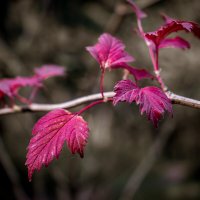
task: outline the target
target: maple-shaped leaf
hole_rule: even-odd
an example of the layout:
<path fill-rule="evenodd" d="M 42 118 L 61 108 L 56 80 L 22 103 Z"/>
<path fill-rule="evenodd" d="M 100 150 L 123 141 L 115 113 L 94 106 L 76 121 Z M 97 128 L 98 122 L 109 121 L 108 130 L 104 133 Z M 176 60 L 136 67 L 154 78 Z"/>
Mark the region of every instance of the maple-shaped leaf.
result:
<path fill-rule="evenodd" d="M 34 70 L 35 74 L 41 78 L 41 79 L 45 79 L 56 76 L 63 76 L 65 72 L 65 71 L 64 67 L 59 66 L 55 65 L 50 65 L 52 64 L 46 65 L 48 64 L 41 66 L 43 67 L 35 68 Z"/>
<path fill-rule="evenodd" d="M 100 65 L 100 67 L 104 69 L 113 67 L 118 65 L 122 63 L 128 63 L 133 61 L 134 59 L 133 57 L 128 54 L 125 50 L 125 46 L 122 41 L 118 39 L 107 33 L 105 33 L 101 35 L 98 40 L 98 43 L 93 46 L 86 47 L 86 50 L 89 51 L 89 52 Z"/>
<path fill-rule="evenodd" d="M 157 127 L 158 126 L 158 122 L 163 116 L 165 112 L 167 112 L 172 115 L 172 104 L 170 100 L 160 88 L 152 86 L 150 86 L 141 89 L 138 96 L 136 100 L 136 103 L 139 104 L 141 114 L 146 113 L 148 119 L 152 121 L 155 127 Z"/>
<path fill-rule="evenodd" d="M 193 34 L 199 38 L 200 38 L 200 26 L 196 23 L 190 21 L 176 20 L 171 18 L 167 16 L 165 22 L 166 20 L 166 23 L 155 31 L 153 32 L 151 32 L 145 33 L 145 38 L 146 38 L 157 47 L 159 46 L 164 39 L 172 33 L 180 31 L 192 32 Z M 176 40 L 173 42 L 177 42 Z"/>
<path fill-rule="evenodd" d="M 164 114 L 166 112 L 172 114 L 172 106 L 171 102 L 162 90 L 159 88 L 152 86 L 141 88 L 140 88 L 134 84 L 131 80 L 122 80 L 115 85 L 114 89 L 115 95 L 113 98 L 113 104 L 115 105 L 121 101 L 125 101 L 129 103 L 136 102 L 139 106 L 141 114 L 146 113 L 147 116 L 149 120 L 151 120 L 155 127 L 159 126 L 158 125 L 158 122 Z"/>
<path fill-rule="evenodd" d="M 31 139 L 27 149 L 28 149 L 26 164 L 28 168 L 28 174 L 30 182 L 31 180 L 34 170 L 39 170 L 43 165 L 47 166 L 54 158 L 58 158 L 62 149 L 64 142 L 66 142 L 68 147 L 72 153 L 72 154 L 79 153 L 82 158 L 83 156 L 83 149 L 87 142 L 88 136 L 89 131 L 87 122 L 84 121 L 82 117 L 76 114 L 73 114 L 63 109 L 58 109 L 52 111 L 48 113 L 39 120 L 35 125 L 32 131 L 33 136 Z"/>
<path fill-rule="evenodd" d="M 116 84 L 114 88 L 114 92 L 116 93 L 114 97 L 113 98 L 113 104 L 115 105 L 120 102 L 127 101 L 125 102 L 131 103 L 135 101 L 137 97 L 140 90 L 140 88 L 134 83 L 130 80 L 122 80 L 120 81 Z"/>
<path fill-rule="evenodd" d="M 161 41 L 160 45 L 159 43 L 159 48 L 170 48 L 168 47 L 184 49 L 190 48 L 190 46 L 189 42 L 188 42 L 184 39 L 178 36 L 174 38 L 167 38 Z"/>

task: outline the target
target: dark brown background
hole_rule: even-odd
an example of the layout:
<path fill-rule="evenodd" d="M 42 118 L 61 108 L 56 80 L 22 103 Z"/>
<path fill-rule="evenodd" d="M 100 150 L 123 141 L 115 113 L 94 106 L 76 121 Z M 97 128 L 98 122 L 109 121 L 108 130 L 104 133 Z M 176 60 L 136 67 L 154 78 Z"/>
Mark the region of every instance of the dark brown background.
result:
<path fill-rule="evenodd" d="M 27 170 L 25 166 L 26 149 L 31 135 L 31 130 L 36 120 L 45 113 L 31 113 L 0 116 L 0 199 L 33 199 L 37 200 L 54 199 L 98 200 L 123 198 L 126 193 L 124 188 L 134 175 L 134 171 L 142 159 L 147 155 L 147 158 L 142 166 L 149 166 L 148 153 L 154 142 L 160 139 L 164 144 L 158 148 L 157 153 L 162 153 L 155 161 L 145 177 L 134 196 L 136 200 L 156 199 L 177 200 L 200 199 L 200 110 L 174 105 L 174 119 L 167 118 L 162 121 L 158 129 L 154 129 L 151 123 L 139 115 L 138 109 L 135 105 L 121 104 L 114 108 L 109 104 L 104 104 L 92 109 L 83 115 L 89 123 L 90 129 L 90 136 L 84 159 L 71 155 L 65 146 L 59 159 L 51 163 L 48 168 L 34 174 L 33 181 L 29 184 L 27 176 Z M 152 69 L 147 49 L 142 40 L 137 37 L 133 30 L 136 25 L 135 16 L 126 7 L 123 1 L 105 0 L 94 1 L 90 0 L 2 0 L 0 6 L 0 77 L 13 77 L 17 75 L 31 75 L 32 69 L 46 63 L 51 63 L 66 66 L 67 76 L 63 78 L 53 78 L 46 81 L 45 88 L 37 94 L 36 103 L 57 103 L 99 91 L 98 82 L 99 69 L 98 65 L 85 50 L 85 46 L 94 44 L 101 33 L 107 31 L 120 38 L 126 43 L 128 52 L 132 53 L 136 59 L 135 65 Z M 180 33 L 191 42 L 192 48 L 186 51 L 171 49 L 162 50 L 160 57 L 160 64 L 162 68 L 162 75 L 166 83 L 173 92 L 193 98 L 200 99 L 200 82 L 199 75 L 200 41 L 191 35 Z M 164 12 L 170 16 L 176 18 L 195 21 L 200 23 L 200 0 L 142 0 L 137 2 L 149 16 L 144 22 L 144 29 L 151 32 L 162 23 L 159 12 Z M 121 71 L 107 73 L 105 84 L 106 90 L 112 90 L 114 83 L 121 78 Z M 126 15 L 120 16 L 125 9 Z M 161 138 L 163 134 L 167 139 Z M 25 95 L 28 91 L 22 91 Z M 132 188 L 128 191 L 133 193 Z M 133 183 L 131 187 L 136 187 Z"/>

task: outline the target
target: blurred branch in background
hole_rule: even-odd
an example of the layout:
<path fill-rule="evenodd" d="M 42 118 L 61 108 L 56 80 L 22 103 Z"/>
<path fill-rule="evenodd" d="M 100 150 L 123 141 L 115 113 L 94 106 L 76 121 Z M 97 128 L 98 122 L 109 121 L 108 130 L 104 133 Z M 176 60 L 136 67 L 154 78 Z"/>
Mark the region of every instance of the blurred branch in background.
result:
<path fill-rule="evenodd" d="M 29 200 L 29 199 L 26 194 L 21 184 L 20 183 L 20 177 L 16 168 L 11 158 L 6 150 L 5 146 L 1 137 L 0 138 L 0 161 L 6 172 L 9 179 L 12 184 L 12 185 L 16 199 L 19 200 Z"/>
<path fill-rule="evenodd" d="M 8 45 L 0 38 L 0 61 L 2 62 L 10 69 L 12 68 L 12 71 L 10 70 L 9 73 L 14 75 L 15 74 L 20 74 L 20 70 L 21 68 L 25 68 L 24 64 L 22 62 L 14 52 L 15 51 L 12 51 Z"/>
<path fill-rule="evenodd" d="M 108 32 L 113 34 L 117 32 L 124 19 L 128 14 L 132 14 L 133 13 L 129 6 L 125 3 L 123 3 L 120 1 L 118 1 L 115 5 L 114 11 L 107 23 L 105 27 L 105 32 Z M 137 2 L 140 8 L 143 9 L 144 9 L 162 0 L 142 0 Z"/>
<path fill-rule="evenodd" d="M 159 158 L 162 153 L 162 152 L 165 147 L 167 142 L 174 131 L 174 129 L 175 125 L 171 123 L 170 126 L 168 124 L 164 124 L 164 125 L 161 130 L 160 133 L 157 137 L 154 142 L 150 147 L 146 154 L 139 164 L 130 176 L 130 177 L 127 182 L 121 195 L 120 200 L 129 200 L 133 199 L 138 190 L 143 182 L 145 178 L 149 172 L 152 168 L 155 163 Z"/>

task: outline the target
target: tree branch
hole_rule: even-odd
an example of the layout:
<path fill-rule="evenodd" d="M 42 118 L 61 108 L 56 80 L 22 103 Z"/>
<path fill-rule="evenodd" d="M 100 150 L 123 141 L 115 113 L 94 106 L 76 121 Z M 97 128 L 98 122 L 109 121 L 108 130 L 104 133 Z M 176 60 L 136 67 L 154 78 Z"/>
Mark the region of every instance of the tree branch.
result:
<path fill-rule="evenodd" d="M 177 104 L 185 106 L 194 108 L 199 109 L 200 109 L 200 101 L 198 100 L 193 99 L 178 95 L 172 92 L 168 91 L 167 93 L 166 91 L 166 94 L 170 100 L 171 100 L 173 104 Z"/>
<path fill-rule="evenodd" d="M 0 109 L 0 115 L 10 114 L 14 113 L 27 112 L 33 112 L 50 111 L 56 109 L 63 108 L 67 109 L 79 106 L 80 105 L 93 101 L 100 100 L 102 99 L 102 97 L 101 93 L 96 93 L 98 94 L 94 94 L 86 96 L 85 96 L 72 100 L 63 103 L 55 104 L 38 104 L 34 103 L 29 105 L 22 106 L 18 106 L 16 105 L 12 108 L 6 108 Z M 104 97 L 107 98 L 113 97 L 115 93 L 113 92 L 104 92 Z"/>
<path fill-rule="evenodd" d="M 30 105 L 20 106 L 16 105 L 12 108 L 4 108 L 0 109 L 0 115 L 12 114 L 16 113 L 27 112 L 35 112 L 50 111 L 56 109 L 63 108 L 68 109 L 93 101 L 100 100 L 103 98 L 102 97 L 101 93 L 97 93 L 91 95 L 85 96 L 72 100 L 63 103 L 55 104 L 40 104 L 34 103 Z M 200 101 L 198 100 L 193 99 L 178 95 L 169 91 L 165 93 L 166 94 L 173 104 L 177 104 L 193 108 L 200 109 Z M 109 98 L 113 97 L 115 93 L 110 91 L 111 92 L 105 92 L 104 95 L 105 98 Z"/>

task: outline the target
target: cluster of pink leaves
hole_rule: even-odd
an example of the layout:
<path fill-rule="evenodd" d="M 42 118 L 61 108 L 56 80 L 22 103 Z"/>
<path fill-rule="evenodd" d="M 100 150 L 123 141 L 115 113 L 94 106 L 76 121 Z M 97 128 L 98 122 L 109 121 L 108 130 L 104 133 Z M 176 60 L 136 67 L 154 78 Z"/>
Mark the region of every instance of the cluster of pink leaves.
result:
<path fill-rule="evenodd" d="M 124 51 L 125 45 L 119 40 L 107 33 L 102 34 L 100 37 L 98 43 L 91 47 L 86 48 L 91 54 L 99 63 L 101 67 L 115 69 L 120 68 L 128 70 L 133 77 L 135 78 L 135 82 L 128 80 L 123 80 L 118 82 L 115 87 L 114 90 L 116 94 L 113 99 L 113 104 L 115 105 L 121 101 L 125 101 L 130 103 L 135 102 L 140 105 L 140 109 L 141 113 L 146 113 L 148 119 L 152 121 L 155 126 L 157 127 L 159 119 L 162 117 L 165 111 L 172 113 L 172 106 L 170 101 L 165 94 L 161 89 L 154 86 L 151 87 L 139 88 L 138 84 L 137 84 L 139 80 L 146 78 L 154 78 L 149 72 L 144 69 L 138 69 L 129 65 L 126 61 L 127 56 L 130 57 L 129 54 Z M 107 46 L 103 41 L 109 41 Z M 109 63 L 109 65 L 102 65 L 102 63 Z"/>
<path fill-rule="evenodd" d="M 34 75 L 29 77 L 18 77 L 12 78 L 0 79 L 0 100 L 3 100 L 6 95 L 12 102 L 13 104 L 14 98 L 19 98 L 17 99 L 24 103 L 31 103 L 31 101 L 19 95 L 19 89 L 23 88 L 28 86 L 34 88 L 39 88 L 43 86 L 43 81 L 47 79 L 48 78 L 56 76 L 60 76 L 64 75 L 64 68 L 60 66 L 52 65 L 45 65 L 37 69 L 36 67 L 34 70 Z"/>
<path fill-rule="evenodd" d="M 131 6 L 133 10 L 136 14 L 138 26 L 138 31 L 139 35 L 143 38 L 147 45 L 148 46 L 154 69 L 154 71 L 158 71 L 159 70 L 159 66 L 158 59 L 159 50 L 163 48 L 175 48 L 186 49 L 190 48 L 190 45 L 188 41 L 187 41 L 183 38 L 179 36 L 169 38 L 170 34 L 180 31 L 185 31 L 186 33 L 191 32 L 197 37 L 200 38 L 200 26 L 196 23 L 189 21 L 178 20 L 171 18 L 168 16 L 164 14 L 162 16 L 164 20 L 164 24 L 160 26 L 157 30 L 150 32 L 144 32 L 141 23 L 142 25 L 142 19 L 144 19 L 147 15 L 137 7 L 137 5 L 131 0 L 127 0 L 127 1 Z"/>
<path fill-rule="evenodd" d="M 121 80 L 115 85 L 114 89 L 115 95 L 112 100 L 114 105 L 116 105 L 120 102 L 136 103 L 139 107 L 141 114 L 145 113 L 148 119 L 151 120 L 155 127 L 157 127 L 159 121 L 167 111 L 172 116 L 172 105 L 170 100 L 161 88 L 154 86 L 139 87 L 138 82 L 144 78 L 155 79 L 159 82 L 158 77 L 155 77 L 145 69 L 139 69 L 132 66 L 129 63 L 135 60 L 130 54 L 125 51 L 125 46 L 122 41 L 105 32 L 99 38 L 97 43 L 93 46 L 86 47 L 87 50 L 98 63 L 102 72 L 100 84 L 100 88 L 103 98 L 103 85 L 104 75 L 106 70 L 117 69 L 121 68 L 127 70 L 135 79 Z M 74 114 L 62 109 L 58 109 L 50 112 L 40 119 L 35 125 L 32 132 L 33 136 L 29 144 L 26 164 L 28 168 L 29 180 L 31 180 L 34 170 L 39 170 L 43 165 L 47 166 L 54 158 L 58 158 L 65 141 L 72 153 L 79 153 L 81 157 L 83 157 L 83 153 L 88 137 L 88 133 L 89 131 L 87 122 L 84 121 L 82 117 L 75 113 Z M 138 26 L 138 32 L 148 46 L 155 73 L 159 70 L 158 59 L 158 53 L 160 49 L 169 47 L 185 49 L 189 48 L 190 44 L 184 39 L 178 36 L 174 38 L 167 38 L 172 33 L 183 30 L 187 32 L 193 32 L 195 36 L 200 37 L 200 29 L 197 23 L 172 19 L 164 15 L 165 24 L 153 32 L 144 33 L 141 20 L 147 16 L 144 12 L 139 9 L 132 0 L 127 0 L 136 14 Z M 43 72 L 43 70 L 35 71 L 35 73 L 43 79 L 49 77 L 48 73 L 51 74 L 51 70 Z M 85 106 L 79 114 L 91 107 L 99 103 L 99 102 L 94 103 L 90 106 Z"/>

